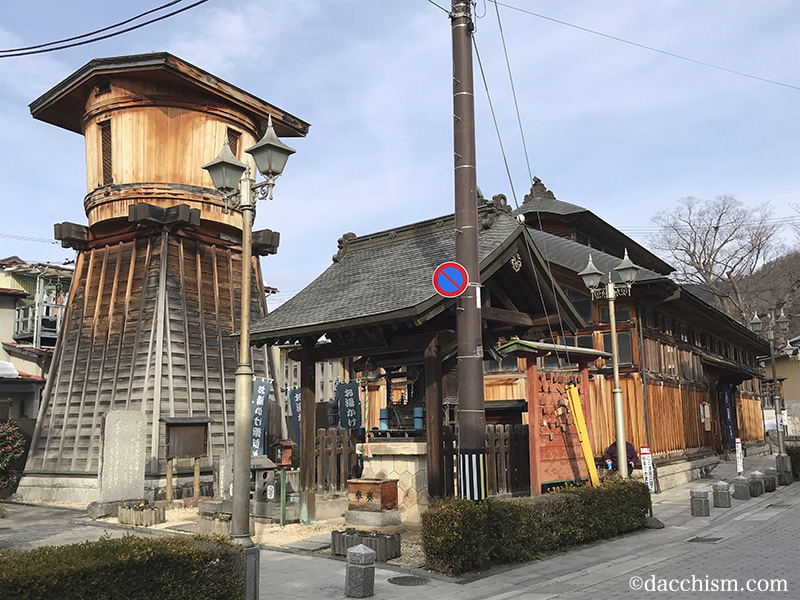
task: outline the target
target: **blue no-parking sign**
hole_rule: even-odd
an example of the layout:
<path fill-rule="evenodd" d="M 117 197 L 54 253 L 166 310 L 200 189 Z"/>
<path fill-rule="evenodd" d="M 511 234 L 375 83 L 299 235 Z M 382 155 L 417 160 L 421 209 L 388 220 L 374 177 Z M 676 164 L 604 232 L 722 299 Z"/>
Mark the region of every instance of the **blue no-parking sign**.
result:
<path fill-rule="evenodd" d="M 433 285 L 436 291 L 441 295 L 448 298 L 454 298 L 460 295 L 467 289 L 469 282 L 467 271 L 460 263 L 450 261 L 442 264 L 434 271 L 433 278 Z"/>

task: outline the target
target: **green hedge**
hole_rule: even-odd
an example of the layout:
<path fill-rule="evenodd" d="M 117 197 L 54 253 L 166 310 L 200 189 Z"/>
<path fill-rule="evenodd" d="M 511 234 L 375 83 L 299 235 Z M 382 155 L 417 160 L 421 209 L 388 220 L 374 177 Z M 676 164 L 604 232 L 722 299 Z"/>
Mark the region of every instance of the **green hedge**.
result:
<path fill-rule="evenodd" d="M 422 544 L 428 568 L 443 573 L 458 574 L 477 569 L 486 559 L 498 564 L 530 561 L 544 554 L 620 534 L 643 527 L 651 505 L 649 491 L 640 481 L 605 480 L 599 488 L 585 487 L 562 488 L 548 494 L 531 498 L 507 500 L 491 500 L 481 504 L 459 499 L 437 501 L 422 517 Z"/>
<path fill-rule="evenodd" d="M 242 599 L 242 549 L 221 538 L 143 538 L 129 535 L 118 539 L 103 538 L 98 541 L 65 546 L 47 546 L 32 550 L 0 550 L 0 597 L 4 600 L 26 600 L 60 598 L 72 600 L 103 600 L 108 599 L 141 600 Z"/>
<path fill-rule="evenodd" d="M 789 456 L 791 460 L 792 473 L 794 480 L 800 480 L 800 445 L 794 444 L 787 444 L 785 447 L 786 451 Z"/>

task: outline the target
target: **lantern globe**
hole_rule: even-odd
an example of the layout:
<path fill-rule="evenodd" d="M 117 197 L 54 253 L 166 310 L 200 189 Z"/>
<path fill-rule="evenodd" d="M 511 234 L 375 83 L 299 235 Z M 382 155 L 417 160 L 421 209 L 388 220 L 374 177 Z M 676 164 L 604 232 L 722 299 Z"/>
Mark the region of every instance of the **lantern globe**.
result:
<path fill-rule="evenodd" d="M 269 116 L 267 129 L 261 140 L 253 146 L 244 150 L 254 158 L 257 167 L 262 175 L 266 177 L 275 177 L 281 174 L 289 157 L 297 151 L 282 142 L 278 137 L 272 124 L 272 118 Z"/>
<path fill-rule="evenodd" d="M 640 267 L 631 261 L 629 257 L 626 249 L 625 248 L 623 261 L 614 269 L 618 274 L 620 278 L 626 285 L 631 286 L 636 279 L 637 274 L 640 269 Z"/>
<path fill-rule="evenodd" d="M 214 185 L 216 189 L 224 192 L 236 189 L 238 185 L 242 175 L 246 169 L 246 164 L 236 158 L 226 141 L 223 146 L 222 150 L 216 158 L 202 167 L 203 169 L 208 171 Z"/>
<path fill-rule="evenodd" d="M 600 287 L 602 280 L 604 274 L 593 263 L 592 255 L 590 254 L 586 268 L 578 274 L 583 280 L 587 288 L 594 290 Z"/>

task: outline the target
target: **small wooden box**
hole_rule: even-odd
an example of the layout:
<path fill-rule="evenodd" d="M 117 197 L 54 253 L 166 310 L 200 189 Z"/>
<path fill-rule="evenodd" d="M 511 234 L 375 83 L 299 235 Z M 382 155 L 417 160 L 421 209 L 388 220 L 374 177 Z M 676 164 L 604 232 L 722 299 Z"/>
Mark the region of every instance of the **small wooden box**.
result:
<path fill-rule="evenodd" d="M 348 484 L 348 509 L 377 512 L 397 509 L 398 503 L 397 479 L 349 479 Z"/>

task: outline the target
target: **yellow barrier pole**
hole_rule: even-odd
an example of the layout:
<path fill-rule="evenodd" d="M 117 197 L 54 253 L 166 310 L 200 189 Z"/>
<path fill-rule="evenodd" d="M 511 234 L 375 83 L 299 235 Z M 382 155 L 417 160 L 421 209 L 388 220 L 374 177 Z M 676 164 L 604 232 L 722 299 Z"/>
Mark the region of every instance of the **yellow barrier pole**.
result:
<path fill-rule="evenodd" d="M 588 433 L 580 399 L 577 388 L 573 382 L 566 385 L 567 396 L 575 423 L 579 439 L 588 471 L 590 480 L 593 487 L 599 487 L 599 478 L 590 442 L 588 438 Z"/>

